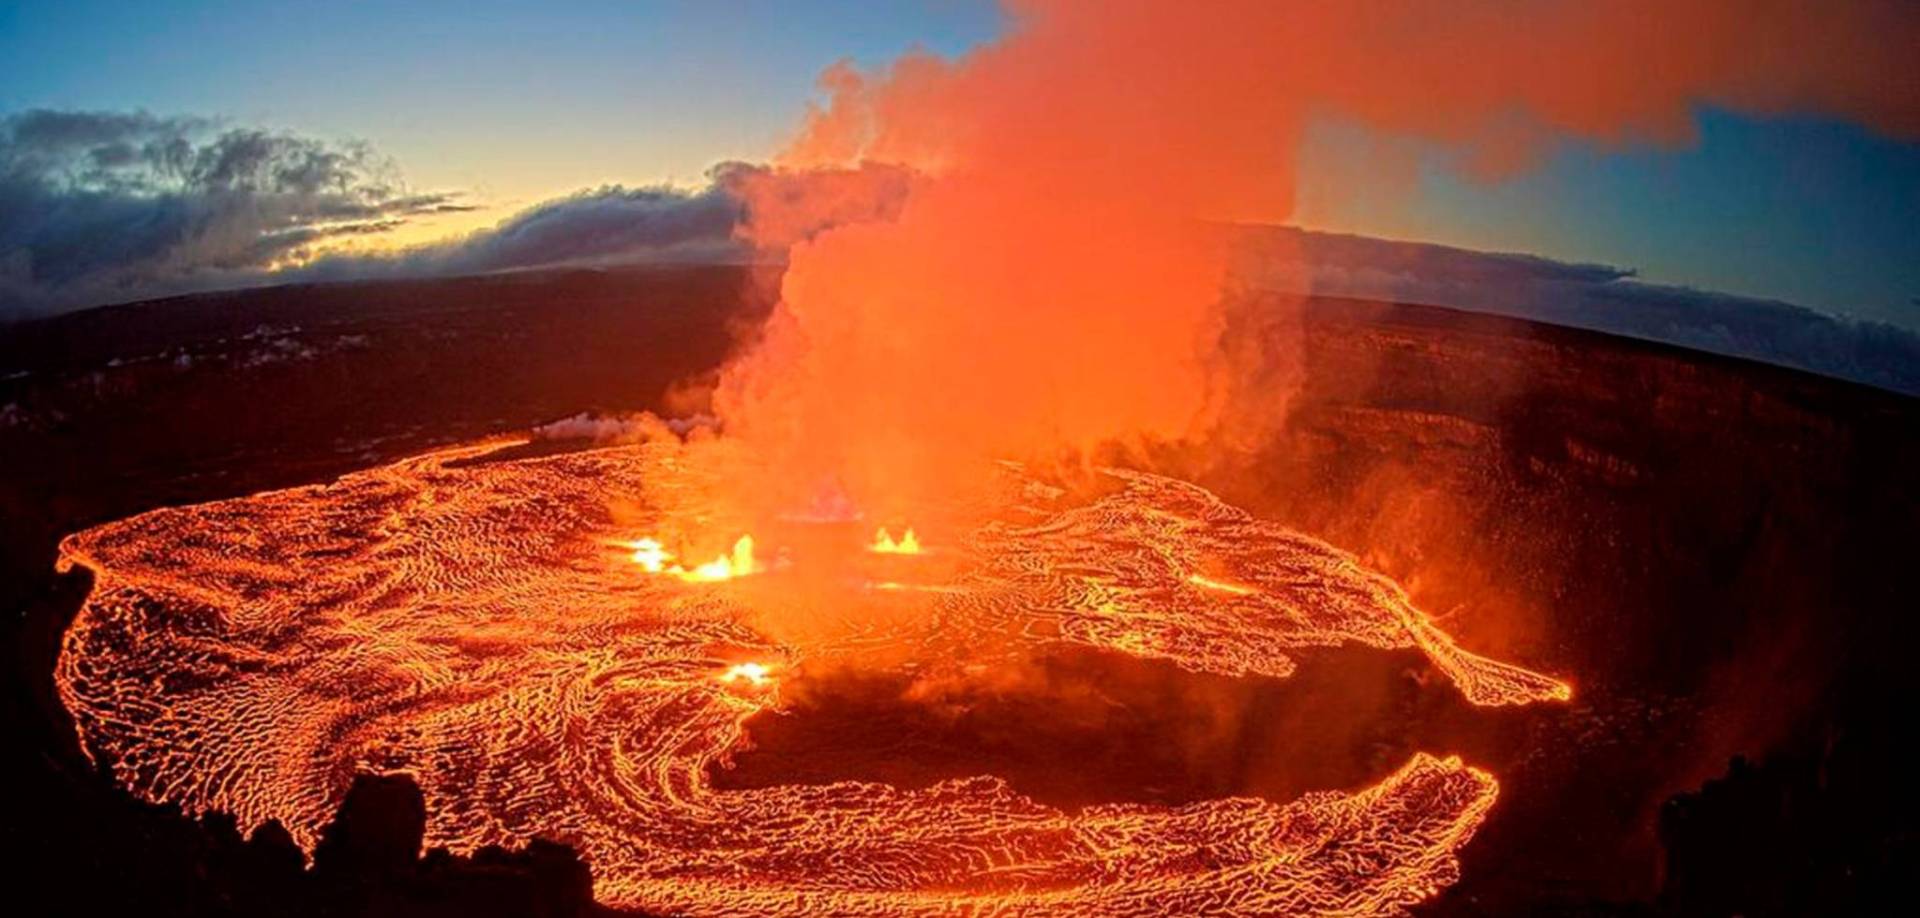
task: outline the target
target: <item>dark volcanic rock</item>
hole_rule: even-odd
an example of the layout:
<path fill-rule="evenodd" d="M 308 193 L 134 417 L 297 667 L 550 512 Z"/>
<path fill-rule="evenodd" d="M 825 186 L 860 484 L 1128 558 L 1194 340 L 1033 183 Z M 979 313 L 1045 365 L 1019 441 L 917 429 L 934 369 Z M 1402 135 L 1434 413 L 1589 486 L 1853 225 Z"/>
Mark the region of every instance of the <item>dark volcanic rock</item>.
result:
<path fill-rule="evenodd" d="M 333 822 L 325 828 L 313 853 L 313 871 L 319 881 L 341 884 L 352 880 L 391 881 L 413 871 L 419 858 L 427 817 L 424 797 L 417 785 L 403 777 L 360 775 L 353 782 Z"/>
<path fill-rule="evenodd" d="M 437 848 L 420 858 L 427 815 L 422 791 L 406 777 L 361 775 L 354 780 L 334 821 L 326 827 L 314 852 L 311 874 L 290 891 L 306 894 L 301 899 L 315 903 L 322 914 L 501 916 L 576 916 L 592 912 L 592 880 L 588 868 L 569 847 L 537 838 L 520 852 L 490 846 L 469 857 L 457 857 Z"/>

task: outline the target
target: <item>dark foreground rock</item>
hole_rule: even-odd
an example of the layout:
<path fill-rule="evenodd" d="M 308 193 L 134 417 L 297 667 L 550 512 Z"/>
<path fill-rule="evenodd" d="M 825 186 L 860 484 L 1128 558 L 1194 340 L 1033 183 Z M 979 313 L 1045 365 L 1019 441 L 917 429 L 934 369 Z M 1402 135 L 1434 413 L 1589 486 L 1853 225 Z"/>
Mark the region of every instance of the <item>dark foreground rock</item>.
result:
<path fill-rule="evenodd" d="M 310 867 L 286 830 L 274 821 L 258 827 L 244 841 L 231 818 L 220 813 L 206 818 L 192 874 L 202 881 L 190 892 L 181 914 L 323 916 L 376 915 L 463 916 L 529 916 L 533 918 L 569 918 L 594 913 L 591 873 L 571 848 L 537 838 L 520 851 L 489 847 L 464 858 L 438 848 L 421 853 L 426 814 L 422 793 L 407 777 L 362 775 L 356 778 L 333 822 L 325 828 Z"/>

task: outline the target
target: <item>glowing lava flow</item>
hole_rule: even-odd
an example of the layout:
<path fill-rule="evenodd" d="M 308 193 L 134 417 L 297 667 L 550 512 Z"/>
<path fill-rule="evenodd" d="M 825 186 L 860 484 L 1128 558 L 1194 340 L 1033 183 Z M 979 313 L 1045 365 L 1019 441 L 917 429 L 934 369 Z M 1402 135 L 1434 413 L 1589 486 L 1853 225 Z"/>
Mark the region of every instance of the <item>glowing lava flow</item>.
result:
<path fill-rule="evenodd" d="M 971 648 L 1080 643 L 1214 672 L 1285 676 L 1294 654 L 1348 642 L 1423 649 L 1474 702 L 1497 705 L 1566 696 L 1562 683 L 1460 650 L 1391 584 L 1333 548 L 1233 509 L 1197 487 L 1155 476 L 1118 472 L 1119 491 L 1079 507 L 1028 481 L 1019 502 L 942 554 L 966 560 L 942 581 L 896 590 L 852 589 L 844 600 L 910 604 L 925 614 L 883 620 L 860 616 L 839 636 L 778 640 L 754 623 L 777 618 L 781 571 L 735 581 L 676 575 L 660 543 L 608 553 L 611 501 L 650 508 L 644 532 L 697 532 L 708 501 L 694 448 L 653 444 L 507 461 L 478 461 L 487 446 L 443 451 L 315 486 L 145 514 L 68 537 L 61 562 L 93 570 L 95 588 L 66 636 L 56 681 L 87 750 L 139 797 L 234 812 L 245 827 L 278 818 L 310 846 L 356 770 L 407 771 L 421 784 L 429 807 L 428 843 L 465 851 L 544 835 L 576 846 L 592 866 L 601 902 L 674 914 L 1394 914 L 1458 879 L 1457 855 L 1495 801 L 1495 778 L 1456 759 L 1417 754 L 1379 784 L 1354 793 L 1317 792 L 1285 804 L 1235 797 L 1180 806 L 1104 805 L 1068 813 L 1027 799 L 993 776 L 954 780 L 917 790 L 860 782 L 718 791 L 708 776 L 744 744 L 747 718 L 779 705 L 778 683 L 804 664 L 882 642 L 935 661 Z M 729 575 L 754 569 L 747 544 L 725 558 Z"/>

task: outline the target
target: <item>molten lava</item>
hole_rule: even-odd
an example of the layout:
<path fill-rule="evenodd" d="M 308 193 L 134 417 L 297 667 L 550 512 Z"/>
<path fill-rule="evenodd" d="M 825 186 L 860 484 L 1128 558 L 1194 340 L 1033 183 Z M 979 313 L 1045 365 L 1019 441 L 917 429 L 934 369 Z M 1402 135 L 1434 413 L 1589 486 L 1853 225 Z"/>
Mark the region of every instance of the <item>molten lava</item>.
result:
<path fill-rule="evenodd" d="M 692 915 L 839 914 L 1397 913 L 1458 879 L 1457 856 L 1496 801 L 1495 777 L 1453 758 L 1417 753 L 1378 784 L 1355 792 L 1314 792 L 1286 804 L 1238 797 L 1179 805 L 1104 805 L 1068 812 L 1035 802 L 990 775 L 907 789 L 867 781 L 722 791 L 710 779 L 746 741 L 746 719 L 782 704 L 776 687 L 816 664 L 977 668 L 1065 643 L 1171 661 L 1194 671 L 1279 678 L 1296 656 L 1343 644 L 1423 650 L 1475 704 L 1515 704 L 1568 697 L 1563 682 L 1462 650 L 1392 583 L 1331 546 L 1244 513 L 1190 483 L 1118 470 L 1104 496 L 1080 503 L 1008 466 L 1001 498 L 939 554 L 952 567 L 897 566 L 901 589 L 871 589 L 855 537 L 843 584 L 801 562 L 756 568 L 749 538 L 714 563 L 679 570 L 660 540 L 631 541 L 631 556 L 604 550 L 624 532 L 743 532 L 753 521 L 717 519 L 707 467 L 718 444 L 645 444 L 507 461 L 482 460 L 492 445 L 442 451 L 312 486 L 148 513 L 69 536 L 61 560 L 94 571 L 95 587 L 66 636 L 56 681 L 88 752 L 138 797 L 236 814 L 244 827 L 277 818 L 310 847 L 357 770 L 411 773 L 428 799 L 428 842 L 462 852 L 544 836 L 576 846 L 594 869 L 597 897 L 608 905 Z M 759 570 L 724 590 L 699 580 Z M 766 528 L 762 539 L 784 551 L 793 537 Z M 645 515 L 613 520 L 613 502 Z"/>
<path fill-rule="evenodd" d="M 742 683 L 755 687 L 767 686 L 772 681 L 771 668 L 764 664 L 748 662 L 735 665 L 727 669 L 720 677 L 720 681 L 724 684 Z"/>
<path fill-rule="evenodd" d="M 1248 595 L 1257 591 L 1247 586 L 1215 580 L 1198 573 L 1188 576 L 1188 582 L 1203 588 L 1217 590 L 1238 595 Z"/>
<path fill-rule="evenodd" d="M 704 582 L 726 580 L 755 573 L 758 569 L 754 556 L 754 543 L 751 535 L 742 535 L 734 544 L 731 552 L 699 565 L 690 570 L 677 563 L 667 566 L 676 556 L 666 551 L 658 539 L 646 538 L 620 544 L 632 550 L 631 560 L 648 573 L 666 574 L 688 582 Z"/>
<path fill-rule="evenodd" d="M 874 541 L 869 547 L 870 551 L 883 554 L 919 554 L 922 550 L 915 531 L 909 527 L 897 542 L 886 528 L 880 528 L 876 534 Z"/>

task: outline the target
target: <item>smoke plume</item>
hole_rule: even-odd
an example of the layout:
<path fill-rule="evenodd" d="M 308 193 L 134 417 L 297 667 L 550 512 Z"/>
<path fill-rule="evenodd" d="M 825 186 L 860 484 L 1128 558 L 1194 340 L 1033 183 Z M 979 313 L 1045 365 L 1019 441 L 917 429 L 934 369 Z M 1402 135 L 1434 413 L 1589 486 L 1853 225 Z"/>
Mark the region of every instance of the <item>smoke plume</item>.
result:
<path fill-rule="evenodd" d="M 1755 113 L 1822 111 L 1901 137 L 1920 136 L 1920 78 L 1903 61 L 1920 42 L 1920 12 L 1901 2 L 1510 2 L 1506 0 L 1315 3 L 1226 0 L 1200 8 L 1146 0 L 1089 3 L 1019 0 L 1004 37 L 954 60 L 913 52 L 873 72 L 839 64 L 821 76 L 823 97 L 778 162 L 791 175 L 830 175 L 880 162 L 912 175 L 906 199 L 893 218 L 839 225 L 792 245 L 781 305 L 754 350 L 725 374 L 718 403 L 731 432 L 757 440 L 785 479 L 804 491 L 831 481 L 870 505 L 909 498 L 959 465 L 986 456 L 1036 454 L 1134 436 L 1173 437 L 1205 430 L 1220 417 L 1217 303 L 1227 252 L 1211 221 L 1285 222 L 1292 213 L 1296 145 L 1309 118 L 1324 113 L 1457 149 L 1473 169 L 1495 176 L 1525 166 L 1552 141 L 1684 143 L 1697 104 Z M 749 219 L 748 238 L 785 243 L 792 235 Z"/>

